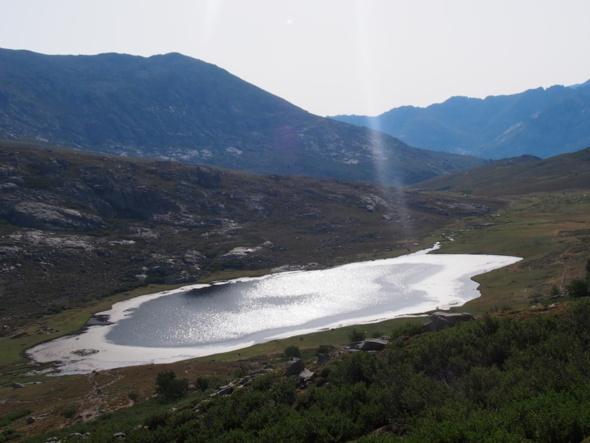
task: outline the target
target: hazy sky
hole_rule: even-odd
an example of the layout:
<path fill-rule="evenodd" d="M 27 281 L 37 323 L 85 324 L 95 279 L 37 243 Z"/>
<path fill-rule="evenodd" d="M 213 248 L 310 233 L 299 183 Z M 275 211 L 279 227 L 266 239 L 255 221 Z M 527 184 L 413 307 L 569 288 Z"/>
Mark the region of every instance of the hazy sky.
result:
<path fill-rule="evenodd" d="M 590 80 L 590 0 L 164 0 L 0 0 L 0 48 L 26 49 L 47 54 L 92 54 L 115 52 L 146 56 L 171 52 L 177 52 L 215 64 L 237 76 L 316 114 L 378 114 L 402 105 L 426 106 L 456 95 L 475 97 L 515 93 L 532 88 L 557 84 L 569 85 Z"/>

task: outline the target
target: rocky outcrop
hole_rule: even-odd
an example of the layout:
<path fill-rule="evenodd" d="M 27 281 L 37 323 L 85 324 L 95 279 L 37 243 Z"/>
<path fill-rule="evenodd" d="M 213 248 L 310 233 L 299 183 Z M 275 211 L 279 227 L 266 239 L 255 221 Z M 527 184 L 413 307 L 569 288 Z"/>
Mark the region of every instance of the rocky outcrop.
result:
<path fill-rule="evenodd" d="M 32 228 L 46 230 L 77 231 L 85 231 L 104 228 L 106 225 L 102 218 L 76 210 L 54 206 L 38 202 L 18 202 L 7 215 L 7 219 L 14 224 Z"/>
<path fill-rule="evenodd" d="M 455 325 L 459 322 L 468 321 L 474 320 L 475 318 L 472 314 L 468 313 L 454 313 L 436 312 L 430 315 L 430 322 L 425 325 L 425 329 L 428 331 L 438 331 Z"/>
<path fill-rule="evenodd" d="M 285 374 L 287 376 L 297 376 L 301 373 L 302 373 L 305 368 L 305 364 L 304 363 L 301 359 L 297 358 L 292 358 L 287 362 Z"/>

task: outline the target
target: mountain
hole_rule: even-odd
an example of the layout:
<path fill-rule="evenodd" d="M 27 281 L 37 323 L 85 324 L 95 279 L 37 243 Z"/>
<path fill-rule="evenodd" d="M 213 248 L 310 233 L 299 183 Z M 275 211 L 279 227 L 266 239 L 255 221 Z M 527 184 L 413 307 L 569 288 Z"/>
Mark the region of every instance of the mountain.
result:
<path fill-rule="evenodd" d="M 347 181 L 273 175 L 265 176 L 207 166 L 159 160 L 133 159 L 60 148 L 35 146 L 0 142 L 0 318 L 5 322 L 79 301 L 80 297 L 91 299 L 150 283 L 193 283 L 220 271 L 249 271 L 286 267 L 298 269 L 355 261 L 361 257 L 395 250 L 406 251 L 417 242 L 456 217 L 489 212 L 495 206 L 486 199 L 440 198 L 435 205 L 418 193 L 411 195 L 402 190 Z"/>
<path fill-rule="evenodd" d="M 490 96 L 484 99 L 454 97 L 442 103 L 422 108 L 407 106 L 395 108 L 376 117 L 335 115 L 335 120 L 377 129 L 399 138 L 405 142 L 421 148 L 474 155 L 485 158 L 498 159 L 527 154 L 545 158 L 590 146 L 590 81 L 583 84 L 570 87 L 556 86 L 529 90 L 518 94 L 501 96 Z"/>
<path fill-rule="evenodd" d="M 167 159 L 206 164 L 259 173 L 330 177 L 397 185 L 411 183 L 445 173 L 469 168 L 484 163 L 481 159 L 412 148 L 391 136 L 313 115 L 232 75 L 216 66 L 175 53 L 146 58 L 119 54 L 104 54 L 93 56 L 49 56 L 31 52 L 0 49 L 0 139 L 45 141 L 51 144 L 119 155 Z"/>
<path fill-rule="evenodd" d="M 508 159 L 499 160 L 471 170 L 435 178 L 410 186 L 408 189 L 434 191 L 447 191 L 480 196 L 493 197 L 497 196 L 520 195 L 538 192 L 553 192 L 560 191 L 585 190 L 589 189 L 590 183 L 590 147 L 573 153 L 564 154 L 545 159 L 527 155 Z"/>

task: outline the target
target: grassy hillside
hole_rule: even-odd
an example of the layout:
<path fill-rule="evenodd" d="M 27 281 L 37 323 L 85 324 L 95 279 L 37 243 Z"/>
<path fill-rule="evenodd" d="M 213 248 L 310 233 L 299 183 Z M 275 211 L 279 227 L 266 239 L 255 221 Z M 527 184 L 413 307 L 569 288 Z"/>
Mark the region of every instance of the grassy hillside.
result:
<path fill-rule="evenodd" d="M 220 188 L 195 187 L 191 196 L 215 191 L 216 200 L 241 191 L 240 197 L 274 190 L 277 200 L 262 198 L 270 212 L 262 218 L 260 207 L 236 210 L 227 199 L 225 218 L 232 217 L 243 227 L 228 237 L 214 235 L 219 252 L 202 263 L 218 263 L 198 277 L 217 278 L 229 270 L 234 273 L 266 272 L 268 267 L 255 261 L 241 267 L 219 259 L 231 247 L 260 245 L 261 239 L 250 235 L 278 235 L 284 248 L 260 257 L 293 257 L 281 263 L 304 264 L 313 258 L 319 265 L 399 253 L 441 240 L 441 253 L 484 253 L 523 256 L 520 263 L 476 278 L 483 296 L 458 309 L 485 317 L 482 321 L 443 333 L 421 334 L 424 319 L 394 320 L 364 327 L 368 335 L 390 334 L 399 339 L 380 355 L 353 354 L 325 367 L 315 367 L 315 354 L 321 345 L 342 346 L 349 341 L 350 328 L 281 340 L 218 356 L 161 366 L 148 366 L 56 378 L 29 372 L 32 368 L 18 358 L 18 353 L 35 343 L 78 328 L 91 313 L 120 298 L 162 288 L 153 285 L 103 299 L 106 294 L 69 304 L 62 312 L 24 319 L 19 329 L 1 339 L 0 409 L 1 429 L 36 435 L 31 441 L 96 429 L 95 441 L 110 441 L 114 432 L 126 432 L 128 441 L 166 441 L 170 438 L 207 438 L 222 441 L 270 438 L 283 440 L 346 441 L 357 438 L 393 440 L 399 435 L 414 442 L 431 435 L 432 441 L 472 441 L 485 435 L 505 441 L 576 441 L 587 436 L 586 385 L 580 371 L 588 362 L 563 356 L 586 355 L 578 350 L 586 345 L 587 305 L 568 317 L 570 299 L 562 295 L 569 280 L 585 277 L 585 265 L 590 257 L 590 200 L 587 180 L 579 183 L 578 190 L 568 190 L 566 182 L 555 180 L 556 192 L 517 193 L 514 180 L 508 197 L 465 197 L 446 191 L 403 191 L 404 200 L 388 200 L 379 188 L 344 182 L 247 176 L 219 170 Z M 135 255 L 148 246 L 177 248 L 198 229 L 172 225 L 176 235 L 184 236 L 181 243 L 149 214 L 148 220 L 102 217 L 110 232 L 42 231 L 47 238 L 96 238 L 102 241 L 129 240 L 129 226 L 141 227 L 143 223 L 167 241 L 152 240 L 133 250 Z M 201 403 L 213 390 L 198 390 L 197 378 L 208 378 L 213 387 L 262 368 L 271 363 L 274 374 L 224 399 Z M 289 346 L 297 346 L 318 378 L 307 390 L 297 391 L 291 381 L 282 377 L 285 361 L 281 353 Z M 185 399 L 174 405 L 154 400 L 156 374 L 169 369 L 195 385 Z M 47 175 L 31 173 L 31 165 L 52 164 L 58 153 L 37 150 L 38 164 L 18 150 L 23 170 L 35 178 L 35 186 L 18 190 L 31 198 L 41 198 L 39 183 L 46 183 Z M 66 156 L 78 172 L 92 166 L 105 175 L 109 161 Z M 134 168 L 136 180 L 147 176 L 152 163 L 119 163 L 124 170 Z M 14 240 L 13 234 L 32 230 L 5 220 L 3 241 Z M 368 194 L 399 204 L 367 208 Z M 187 174 L 184 166 L 162 165 L 162 173 Z M 63 251 L 49 263 L 67 263 Z M 3 243 L 3 257 L 9 257 L 11 244 Z M 160 189 L 171 184 L 159 177 Z M 177 211 L 176 218 L 196 213 Z M 208 237 L 194 236 L 192 242 L 205 241 Z M 26 388 L 13 389 L 13 383 L 22 383 Z M 402 331 L 391 332 L 402 323 L 406 325 Z M 98 254 L 92 263 L 103 266 Z M 228 424 L 224 418 L 242 417 Z M 346 242 L 353 231 L 357 240 Z M 578 158 L 569 164 L 584 165 Z M 273 412 L 260 405 L 274 405 Z M 11 273 L 2 273 L 3 283 Z M 215 436 L 200 433 L 215 430 Z M 169 412 L 172 405 L 180 412 Z"/>
<path fill-rule="evenodd" d="M 450 174 L 425 181 L 411 186 L 411 189 L 434 191 L 446 191 L 481 196 L 506 196 L 527 194 L 537 192 L 549 192 L 587 189 L 590 182 L 590 147 L 576 152 L 543 159 L 527 156 L 495 161 L 489 164 L 462 172 Z"/>

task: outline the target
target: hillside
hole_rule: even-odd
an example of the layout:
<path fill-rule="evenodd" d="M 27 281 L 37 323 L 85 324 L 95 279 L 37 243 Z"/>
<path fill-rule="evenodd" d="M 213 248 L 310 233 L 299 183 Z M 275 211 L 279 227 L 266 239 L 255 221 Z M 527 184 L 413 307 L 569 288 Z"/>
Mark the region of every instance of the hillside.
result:
<path fill-rule="evenodd" d="M 501 96 L 490 96 L 484 99 L 453 97 L 442 103 L 422 108 L 407 106 L 392 109 L 376 117 L 340 115 L 332 118 L 336 120 L 380 130 L 417 147 L 479 156 L 484 158 L 497 159 L 527 154 L 544 158 L 575 151 L 590 145 L 590 82 L 570 87 L 559 86 L 533 89 L 517 94 Z"/>
<path fill-rule="evenodd" d="M 171 161 L 127 159 L 78 151 L 5 145 L 0 150 L 0 316 L 5 323 L 37 313 L 50 312 L 60 306 L 101 297 L 150 283 L 182 284 L 201 280 L 213 273 L 264 270 L 282 267 L 297 269 L 329 265 L 356 260 L 363 256 L 405 251 L 433 230 L 468 214 L 485 214 L 499 205 L 482 199 L 439 199 L 435 205 L 420 195 L 351 182 L 279 176 L 261 176 L 204 166 L 188 165 Z"/>
<path fill-rule="evenodd" d="M 570 154 L 564 154 L 546 159 L 541 159 L 531 156 L 524 156 L 496 161 L 483 166 L 459 173 L 455 173 L 432 179 L 413 185 L 410 189 L 434 191 L 448 191 L 481 196 L 497 196 L 520 195 L 531 193 L 580 190 L 587 189 L 590 182 L 590 147 Z"/>
<path fill-rule="evenodd" d="M 49 56 L 31 52 L 0 49 L 0 139 L 42 141 L 55 145 L 127 156 L 156 158 L 212 165 L 258 173 L 337 178 L 394 185 L 409 184 L 445 173 L 469 168 L 484 163 L 481 159 L 412 148 L 391 136 L 313 115 L 232 75 L 219 67 L 175 53 L 146 58 L 119 54 L 104 54 L 93 56 Z"/>
<path fill-rule="evenodd" d="M 482 434 L 492 441 L 578 441 L 589 435 L 587 385 L 589 303 L 570 309 L 564 290 L 567 282 L 587 275 L 590 200 L 585 175 L 575 189 L 552 179 L 553 193 L 510 195 L 510 205 L 499 199 L 410 189 L 394 190 L 346 181 L 257 175 L 159 160 L 122 159 L 102 154 L 5 143 L 0 152 L 0 312 L 3 324 L 0 351 L 0 437 L 6 440 L 26 435 L 24 442 L 51 441 L 87 435 L 88 441 L 114 441 L 124 433 L 126 441 L 259 440 L 264 436 L 273 441 L 393 441 L 482 441 Z M 152 365 L 52 378 L 20 357 L 22 351 L 35 344 L 81 328 L 92 313 L 102 311 L 117 299 L 157 290 L 152 284 L 186 282 L 211 276 L 227 278 L 275 269 L 305 269 L 399 253 L 439 240 L 445 253 L 504 254 L 525 257 L 519 264 L 476 277 L 482 296 L 457 309 L 484 317 L 440 332 L 424 333 L 425 318 L 397 319 L 363 327 L 369 336 L 391 335 L 390 344 L 380 353 L 347 352 L 340 349 L 357 328 L 335 329 L 271 342 L 232 353 L 160 366 Z M 171 403 L 154 397 L 157 375 L 172 370 L 188 385 L 187 397 Z M 312 375 L 305 381 L 285 375 L 285 350 L 299 348 Z M 586 162 L 588 150 L 549 160 L 543 174 L 523 177 L 522 183 L 541 182 L 558 160 L 565 168 Z M 506 168 L 543 161 L 527 157 L 506 161 Z M 330 352 L 331 361 L 320 364 L 316 353 Z"/>

